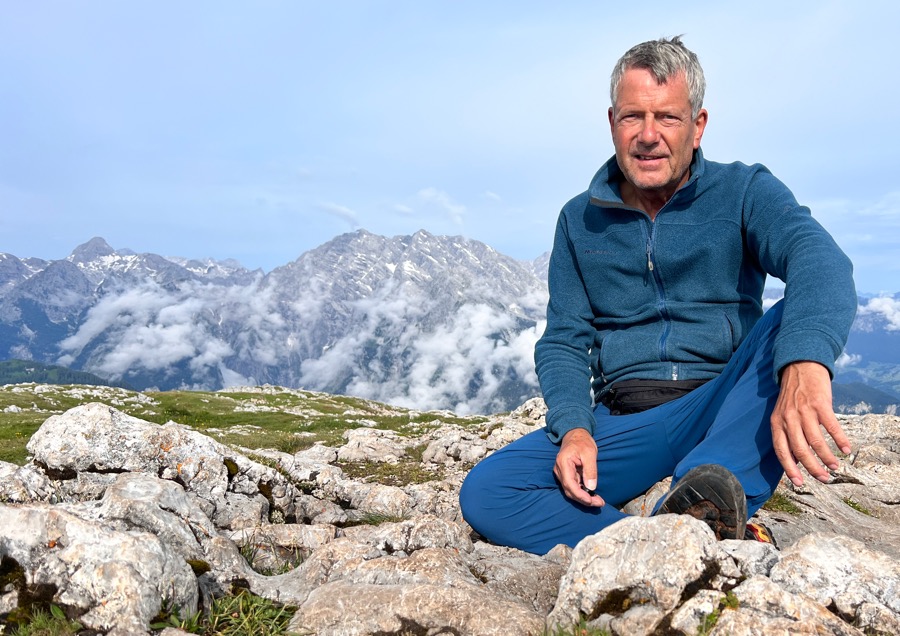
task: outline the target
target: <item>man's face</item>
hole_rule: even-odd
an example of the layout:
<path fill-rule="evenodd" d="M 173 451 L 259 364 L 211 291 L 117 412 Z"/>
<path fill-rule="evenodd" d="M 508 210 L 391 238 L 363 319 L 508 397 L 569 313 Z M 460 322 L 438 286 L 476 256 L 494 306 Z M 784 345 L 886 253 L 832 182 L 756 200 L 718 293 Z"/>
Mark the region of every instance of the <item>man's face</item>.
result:
<path fill-rule="evenodd" d="M 702 109 L 696 118 L 692 120 L 688 86 L 683 73 L 671 78 L 664 84 L 658 84 L 650 71 L 636 68 L 626 71 L 619 85 L 616 103 L 609 110 L 609 119 L 617 160 L 627 179 L 636 189 L 645 193 L 663 195 L 667 199 L 687 180 L 693 151 L 699 147 L 707 119 L 707 112 Z"/>

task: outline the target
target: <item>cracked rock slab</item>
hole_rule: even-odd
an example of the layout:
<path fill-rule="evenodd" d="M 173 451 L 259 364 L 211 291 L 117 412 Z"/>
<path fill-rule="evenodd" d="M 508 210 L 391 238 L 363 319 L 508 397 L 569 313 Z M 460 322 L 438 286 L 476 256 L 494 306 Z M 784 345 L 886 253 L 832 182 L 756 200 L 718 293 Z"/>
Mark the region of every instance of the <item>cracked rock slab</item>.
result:
<path fill-rule="evenodd" d="M 720 575 L 740 576 L 737 566 L 718 546 L 712 531 L 702 522 L 686 515 L 663 515 L 649 518 L 632 517 L 627 518 L 581 541 L 573 551 L 571 564 L 562 579 L 557 603 L 547 619 L 552 627 L 567 628 L 583 619 L 591 621 L 607 616 L 600 624 L 606 623 L 618 633 L 649 633 L 659 625 L 665 616 L 699 589 L 711 587 Z"/>

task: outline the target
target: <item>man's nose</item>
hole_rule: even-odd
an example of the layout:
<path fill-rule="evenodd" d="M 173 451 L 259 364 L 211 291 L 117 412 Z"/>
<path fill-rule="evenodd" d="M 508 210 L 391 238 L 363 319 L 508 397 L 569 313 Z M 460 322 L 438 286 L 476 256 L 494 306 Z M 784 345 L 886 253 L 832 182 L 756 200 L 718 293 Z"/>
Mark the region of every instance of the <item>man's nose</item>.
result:
<path fill-rule="evenodd" d="M 657 142 L 659 138 L 659 132 L 656 126 L 655 119 L 651 116 L 646 116 L 643 120 L 639 136 L 639 142 L 646 144 L 652 144 Z"/>

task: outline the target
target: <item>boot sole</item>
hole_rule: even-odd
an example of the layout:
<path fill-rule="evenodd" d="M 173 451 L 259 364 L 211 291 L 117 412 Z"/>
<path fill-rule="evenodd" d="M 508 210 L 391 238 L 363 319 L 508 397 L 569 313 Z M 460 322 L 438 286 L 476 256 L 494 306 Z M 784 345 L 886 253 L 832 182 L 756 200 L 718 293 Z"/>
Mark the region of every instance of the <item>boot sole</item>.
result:
<path fill-rule="evenodd" d="M 747 517 L 746 496 L 740 483 L 732 473 L 722 466 L 715 464 L 704 464 L 690 470 L 666 496 L 655 514 L 687 514 L 705 522 L 713 531 L 717 539 L 744 539 Z"/>

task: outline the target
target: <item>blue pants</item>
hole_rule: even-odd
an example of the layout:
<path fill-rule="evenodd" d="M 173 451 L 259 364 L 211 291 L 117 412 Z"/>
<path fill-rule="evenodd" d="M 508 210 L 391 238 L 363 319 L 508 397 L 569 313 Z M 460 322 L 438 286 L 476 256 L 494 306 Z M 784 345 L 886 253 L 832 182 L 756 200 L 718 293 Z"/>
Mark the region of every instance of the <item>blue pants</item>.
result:
<path fill-rule="evenodd" d="M 627 516 L 618 509 L 669 475 L 673 476 L 673 485 L 691 468 L 708 463 L 721 464 L 733 472 L 745 490 L 750 516 L 770 498 L 784 472 L 774 452 L 769 420 L 779 393 L 773 371 L 773 342 L 780 326 L 782 307 L 780 301 L 760 319 L 725 366 L 721 375 L 683 397 L 638 414 L 612 416 L 602 404 L 595 406 L 594 438 L 598 447 L 598 493 L 607 504 L 599 508 L 587 507 L 565 497 L 552 471 L 560 447 L 550 441 L 542 429 L 529 434 L 488 456 L 471 470 L 460 490 L 460 504 L 464 518 L 480 535 L 495 543 L 542 555 L 559 543 L 574 547 L 580 540 Z"/>

